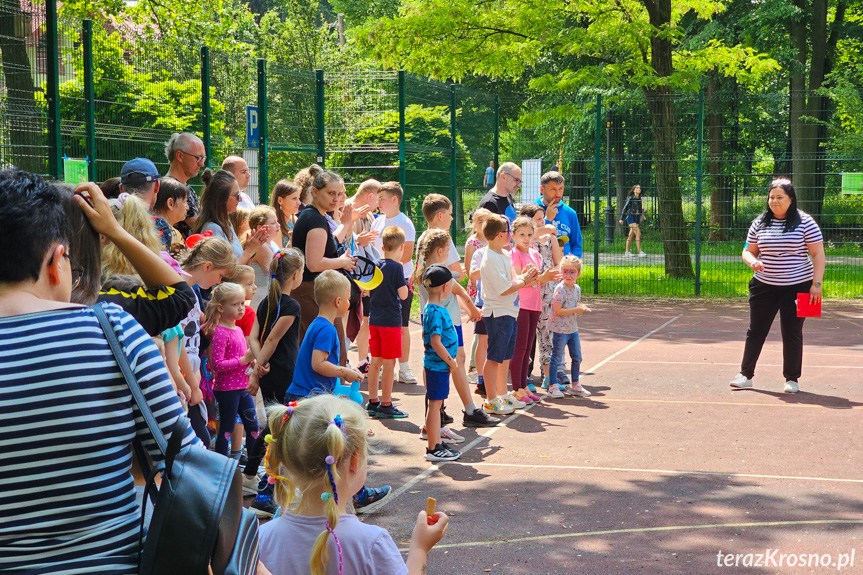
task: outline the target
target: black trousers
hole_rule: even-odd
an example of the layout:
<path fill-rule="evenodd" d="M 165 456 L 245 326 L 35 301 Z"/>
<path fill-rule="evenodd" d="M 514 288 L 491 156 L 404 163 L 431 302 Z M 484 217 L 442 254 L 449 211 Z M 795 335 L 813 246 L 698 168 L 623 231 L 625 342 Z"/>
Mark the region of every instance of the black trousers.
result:
<path fill-rule="evenodd" d="M 797 381 L 801 375 L 802 367 L 803 337 L 802 330 L 805 318 L 797 317 L 797 293 L 809 293 L 812 284 L 812 280 L 791 286 L 776 286 L 763 283 L 754 278 L 749 283 L 750 324 L 747 334 L 740 373 L 749 379 L 754 376 L 756 364 L 777 313 L 779 311 L 783 348 L 783 374 L 786 380 Z"/>

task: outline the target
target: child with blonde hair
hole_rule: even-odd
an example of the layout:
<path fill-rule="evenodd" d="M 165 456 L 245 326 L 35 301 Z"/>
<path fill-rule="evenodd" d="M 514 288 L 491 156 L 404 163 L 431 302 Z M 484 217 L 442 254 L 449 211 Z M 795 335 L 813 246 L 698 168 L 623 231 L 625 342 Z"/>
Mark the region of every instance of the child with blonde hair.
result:
<path fill-rule="evenodd" d="M 563 258 L 560 265 L 562 281 L 556 286 L 552 299 L 552 312 L 548 326 L 552 336 L 553 348 L 549 371 L 553 375 L 558 373 L 558 367 L 564 365 L 565 348 L 569 349 L 571 363 L 572 385 L 562 390 L 556 381 L 550 385 L 550 397 L 561 398 L 566 394 L 581 397 L 588 397 L 592 394 L 583 388 L 579 381 L 579 374 L 582 358 L 580 340 L 578 330 L 577 316 L 590 311 L 589 307 L 580 303 L 581 289 L 576 282 L 581 273 L 582 263 L 578 257 L 570 255 Z"/>
<path fill-rule="evenodd" d="M 162 247 L 162 243 L 155 228 L 151 217 L 144 202 L 135 196 L 127 194 L 120 199 L 110 201 L 115 217 L 122 228 L 152 251 L 158 254 Z M 103 278 L 113 275 L 132 275 L 137 273 L 131 263 L 122 253 L 113 242 L 107 242 L 103 245 L 102 254 L 102 274 Z"/>
<path fill-rule="evenodd" d="M 251 300 L 251 309 L 256 309 L 262 300 L 268 295 L 270 279 L 269 267 L 274 255 L 281 249 L 276 240 L 280 237 L 280 224 L 276 210 L 270 206 L 262 205 L 253 209 L 248 218 L 250 230 L 252 234 L 263 228 L 265 231 L 262 238 L 263 244 L 254 254 L 249 262 L 254 272 L 254 282 L 257 287 L 257 293 Z"/>
<path fill-rule="evenodd" d="M 482 233 L 482 226 L 484 222 L 492 213 L 488 209 L 478 208 L 473 213 L 471 217 L 472 232 L 465 244 L 465 256 L 464 261 L 468 279 L 466 290 L 468 294 L 475 302 L 478 308 L 482 306 L 477 302 L 479 294 L 477 284 L 479 277 L 474 278 L 472 272 L 472 260 L 475 253 L 487 244 Z M 474 324 L 474 336 L 471 349 L 468 368 L 468 381 L 478 385 L 482 383 L 484 388 L 484 379 L 482 374 L 485 358 L 485 349 L 483 348 L 481 354 L 477 354 L 481 335 L 484 336 L 484 325 L 481 318 Z"/>
<path fill-rule="evenodd" d="M 445 534 L 449 519 L 444 513 L 437 513 L 430 519 L 424 510 L 419 512 L 413 531 L 406 564 L 390 534 L 382 528 L 360 522 L 349 509 L 350 494 L 360 489 L 366 479 L 368 452 L 366 431 L 367 419 L 361 407 L 349 399 L 327 395 L 320 395 L 287 405 L 271 408 L 266 462 L 268 473 L 275 483 L 275 498 L 285 512 L 260 528 L 261 562 L 274 575 L 309 573 L 313 575 L 374 573 L 419 575 L 426 572 L 427 553 Z"/>
<path fill-rule="evenodd" d="M 541 272 L 538 277 L 519 290 L 519 307 L 515 351 L 510 366 L 510 372 L 514 399 L 524 403 L 534 403 L 540 401 L 539 397 L 527 389 L 528 379 L 528 369 L 531 351 L 534 347 L 538 323 L 542 309 L 541 286 L 546 282 L 555 280 L 558 276 L 555 269 L 547 269 L 543 271 L 543 258 L 533 245 L 535 229 L 531 219 L 525 216 L 519 216 L 514 222 L 512 228 L 514 247 L 510 253 L 514 274 L 521 274 L 531 266 Z"/>
<path fill-rule="evenodd" d="M 242 330 L 236 326 L 237 320 L 241 319 L 245 309 L 245 291 L 243 287 L 233 283 L 222 283 L 215 287 L 206 310 L 206 324 L 212 331 L 210 351 L 211 369 L 213 373 L 213 392 L 218 402 L 220 421 L 215 447 L 215 452 L 228 456 L 228 445 L 234 426 L 235 420 L 238 414 L 246 431 L 248 445 L 253 445 L 258 433 L 258 425 L 255 410 L 254 402 L 246 390 L 248 383 L 248 367 L 254 368 L 254 351 L 248 348 Z M 239 461 L 242 450 L 242 445 L 231 445 L 230 457 Z"/>

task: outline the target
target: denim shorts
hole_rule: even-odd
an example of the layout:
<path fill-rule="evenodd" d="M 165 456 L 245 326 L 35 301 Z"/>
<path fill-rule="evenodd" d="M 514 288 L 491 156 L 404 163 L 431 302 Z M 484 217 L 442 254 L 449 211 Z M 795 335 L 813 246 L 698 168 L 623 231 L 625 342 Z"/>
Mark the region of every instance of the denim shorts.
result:
<path fill-rule="evenodd" d="M 488 335 L 488 342 L 487 359 L 497 363 L 512 359 L 515 349 L 517 330 L 517 318 L 512 316 L 504 315 L 489 317 L 483 317 Z"/>
<path fill-rule="evenodd" d="M 448 398 L 450 382 L 450 375 L 449 371 L 439 372 L 441 371 L 435 371 L 425 368 L 426 382 L 426 395 L 429 400 L 444 400 Z"/>

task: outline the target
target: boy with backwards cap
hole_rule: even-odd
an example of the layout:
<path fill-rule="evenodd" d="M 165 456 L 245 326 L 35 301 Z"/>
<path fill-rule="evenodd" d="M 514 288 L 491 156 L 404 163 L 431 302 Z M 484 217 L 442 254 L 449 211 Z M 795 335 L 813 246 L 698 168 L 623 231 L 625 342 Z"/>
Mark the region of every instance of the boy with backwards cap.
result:
<path fill-rule="evenodd" d="M 423 328 L 424 358 L 423 362 L 426 379 L 426 388 L 427 408 L 425 426 L 427 431 L 428 445 L 425 452 L 425 458 L 430 461 L 452 461 L 458 459 L 461 453 L 446 446 L 440 441 L 440 409 L 444 400 L 448 397 L 450 372 L 459 368 L 455 357 L 458 350 L 458 337 L 449 312 L 440 303 L 450 294 L 453 275 L 451 270 L 440 264 L 430 264 L 424 271 L 422 277 L 423 285 L 428 293 L 428 302 L 423 311 Z"/>

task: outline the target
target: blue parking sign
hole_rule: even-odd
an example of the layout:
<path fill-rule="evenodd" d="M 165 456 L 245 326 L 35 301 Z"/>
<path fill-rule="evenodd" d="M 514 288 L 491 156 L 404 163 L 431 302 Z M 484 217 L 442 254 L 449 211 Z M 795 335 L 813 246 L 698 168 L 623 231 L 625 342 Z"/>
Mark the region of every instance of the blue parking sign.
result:
<path fill-rule="evenodd" d="M 247 106 L 246 110 L 247 124 L 247 142 L 249 148 L 257 149 L 259 146 L 259 133 L 258 110 L 257 106 Z"/>

